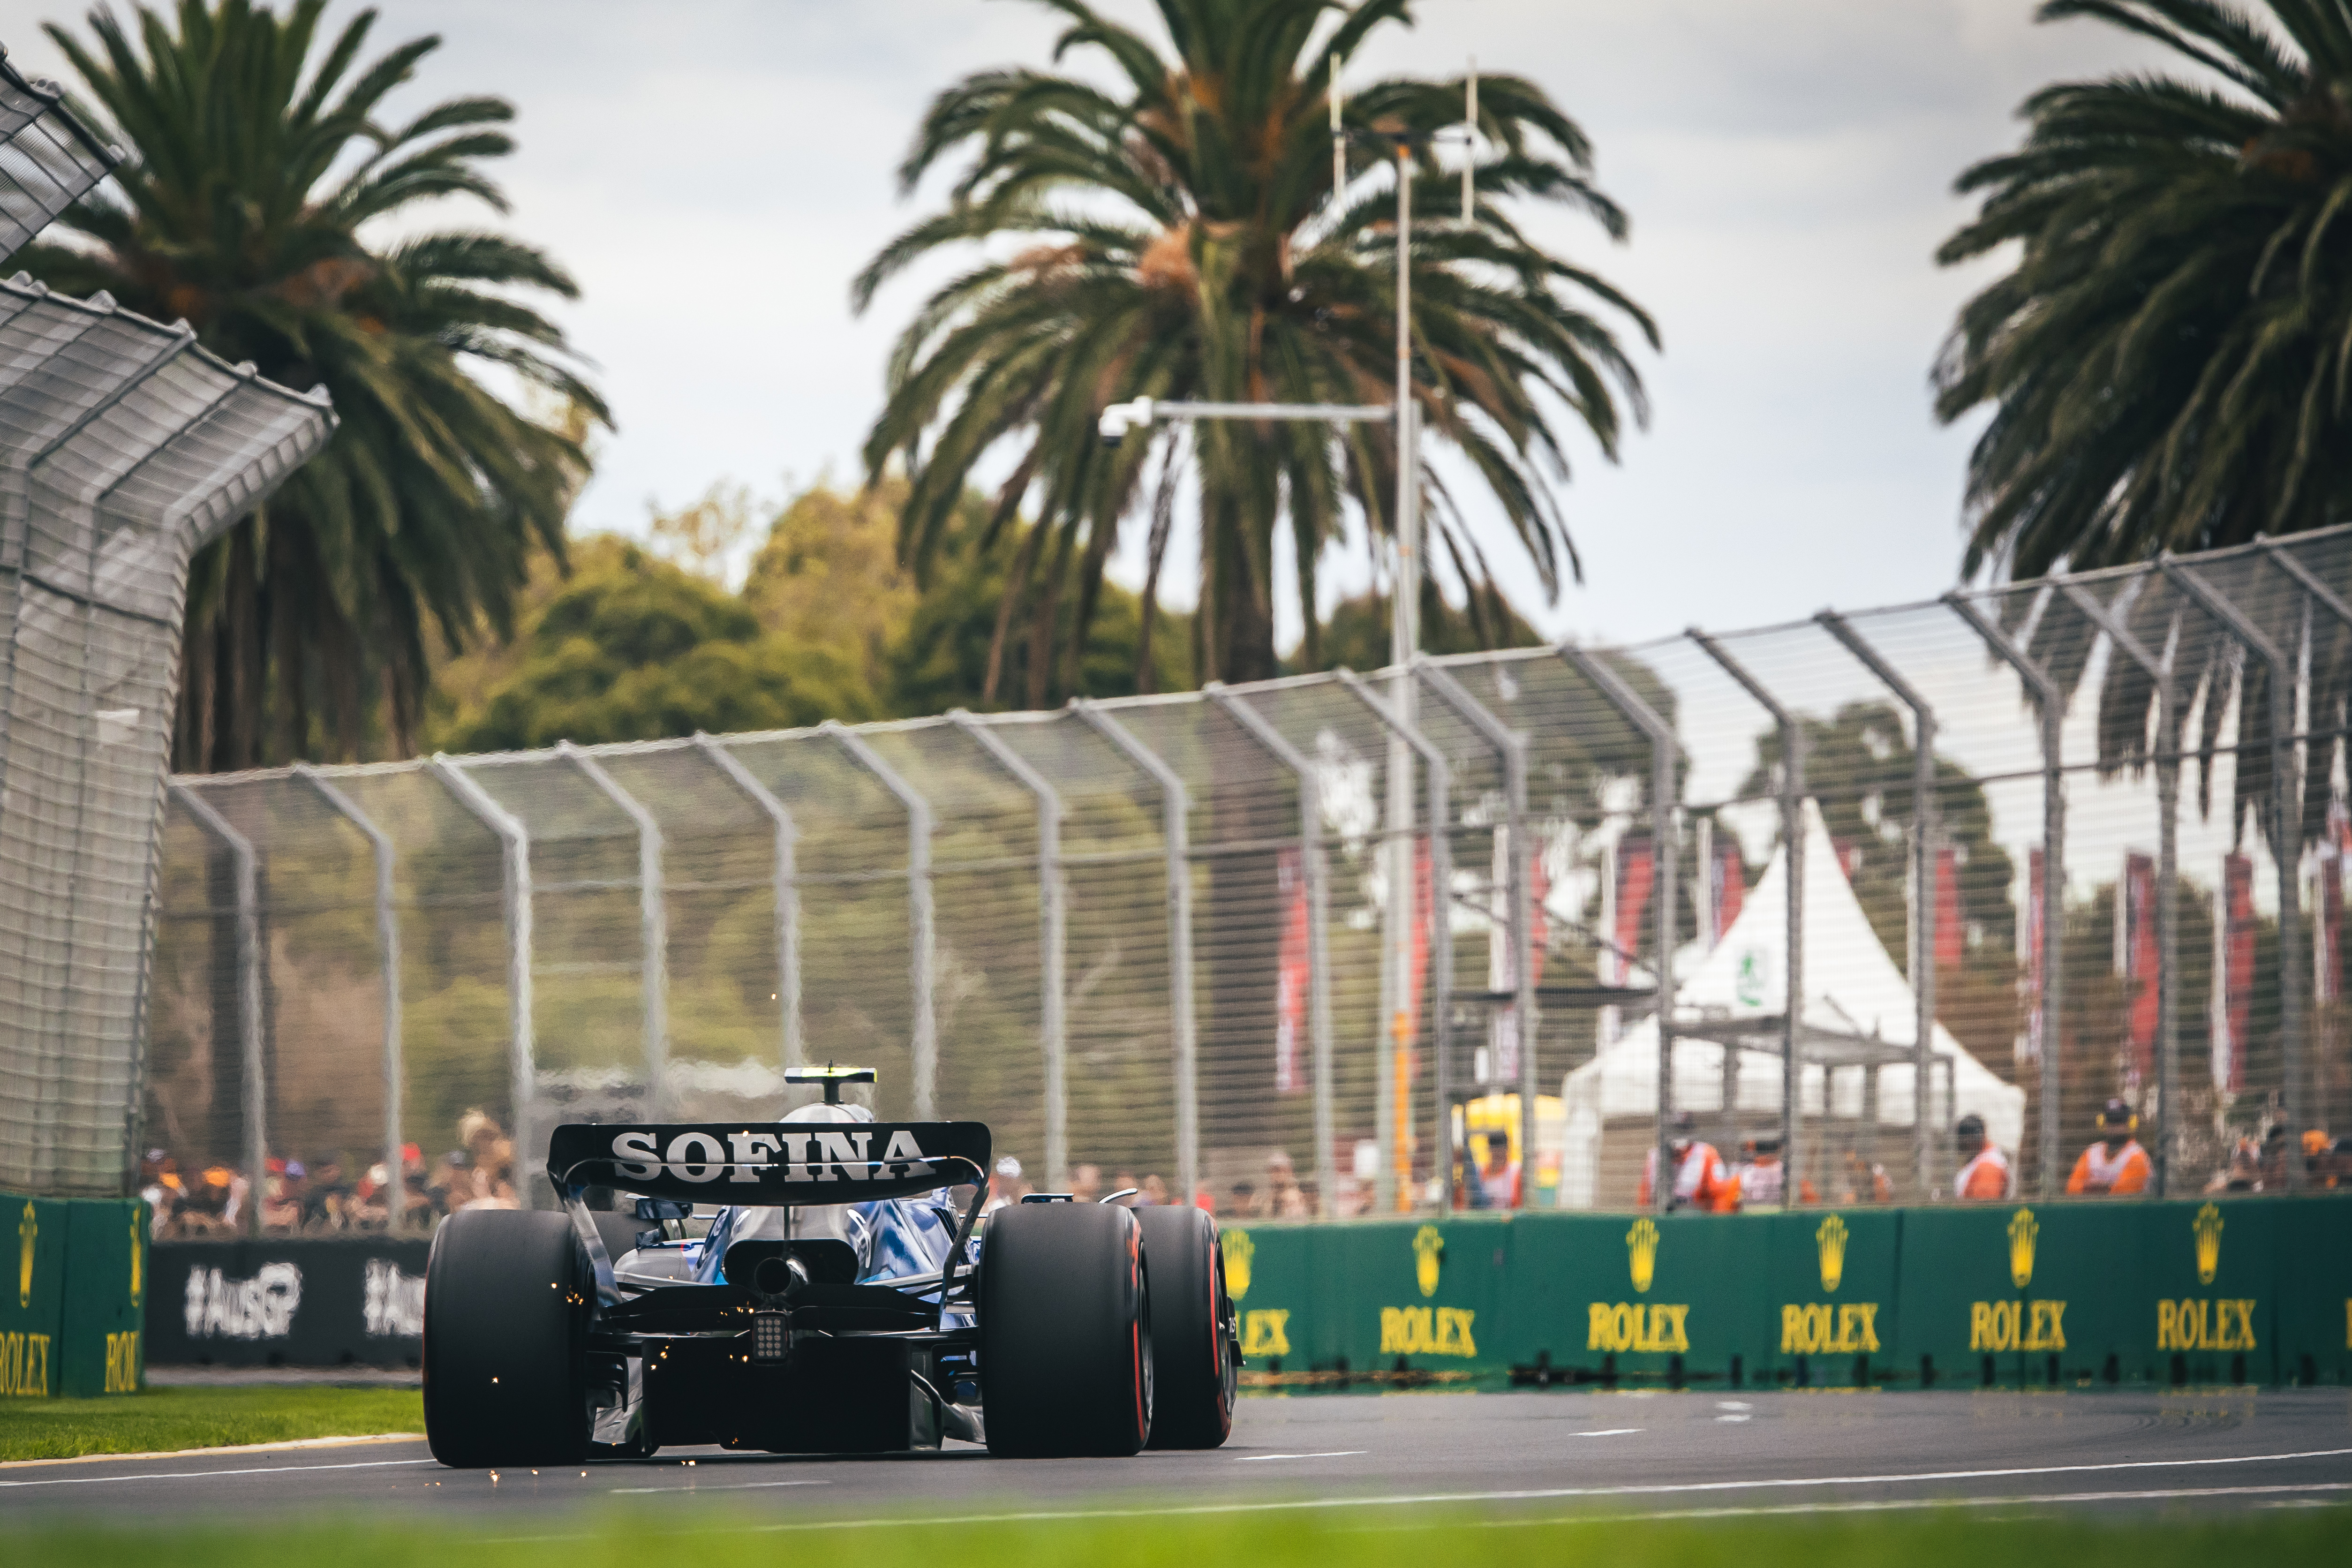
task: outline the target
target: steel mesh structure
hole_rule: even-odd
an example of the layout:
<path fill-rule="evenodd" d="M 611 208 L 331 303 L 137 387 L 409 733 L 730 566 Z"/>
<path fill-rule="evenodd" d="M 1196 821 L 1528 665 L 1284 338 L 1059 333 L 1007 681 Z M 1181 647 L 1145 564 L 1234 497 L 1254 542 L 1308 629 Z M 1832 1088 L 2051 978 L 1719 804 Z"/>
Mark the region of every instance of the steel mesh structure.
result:
<path fill-rule="evenodd" d="M 2303 1138 L 2352 1113 L 2352 1025 L 2342 982 L 2352 657 L 2352 529 L 2191 558 L 1721 636 L 1427 659 L 1412 675 L 1337 673 L 1063 710 L 175 781 L 165 840 L 148 1122 L 181 1163 L 262 1183 L 271 1156 L 326 1173 L 271 1211 L 286 1225 L 410 1223 L 534 1167 L 554 1119 L 774 1114 L 785 1065 L 830 1059 L 877 1066 L 882 1111 L 978 1117 L 1048 1190 L 1130 1182 L 1256 1214 L 1396 1214 L 1470 1203 L 1627 1206 L 1670 1116 L 1689 1111 L 1718 1148 L 1780 1136 L 1799 1191 L 1834 1203 L 1950 1196 L 1957 1116 L 1983 1116 L 2026 1195 L 2060 1193 L 2102 1106 L 2126 1100 L 2167 1190 L 2296 1186 L 2334 1167 Z M 1412 793 L 1413 887 L 1396 886 L 1387 802 Z M 1396 900 L 1414 940 L 1400 959 L 1381 934 Z M 214 814 L 252 851 L 233 864 Z"/>
<path fill-rule="evenodd" d="M 333 423 L 323 398 L 298 396 L 207 354 L 184 325 L 165 327 L 116 308 L 105 295 L 77 302 L 19 277 L 0 285 L 0 1185 L 37 1194 L 109 1195 L 122 1193 L 135 1171 L 159 834 L 188 568 L 194 552 L 260 500 L 325 441 Z M 98 144 L 61 106 L 56 89 L 26 81 L 0 64 L 0 253 L 11 252 L 99 180 L 121 153 Z M 197 863 L 218 858 L 229 904 L 252 880 L 257 852 L 202 798 L 175 792 L 180 819 L 170 839 Z M 222 984 L 258 983 L 268 966 L 247 925 L 221 931 Z"/>

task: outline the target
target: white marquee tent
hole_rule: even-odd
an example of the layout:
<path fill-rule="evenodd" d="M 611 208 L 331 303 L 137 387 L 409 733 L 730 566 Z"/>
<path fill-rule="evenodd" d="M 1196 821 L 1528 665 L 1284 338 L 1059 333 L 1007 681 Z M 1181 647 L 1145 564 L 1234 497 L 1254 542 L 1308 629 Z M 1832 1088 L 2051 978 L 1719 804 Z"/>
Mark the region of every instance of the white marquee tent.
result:
<path fill-rule="evenodd" d="M 1869 1038 L 1908 1051 L 1916 1037 L 1916 998 L 1855 899 L 1814 802 L 1804 804 L 1807 841 L 1803 893 L 1807 992 L 1801 1019 L 1808 1028 Z M 1724 938 L 1675 988 L 1675 1018 L 1691 1025 L 1770 1019 L 1769 1049 L 1738 1048 L 1734 1110 L 1778 1116 L 1783 1071 L 1776 1037 L 1786 997 L 1785 848 L 1775 855 Z M 1591 1207 L 1598 1200 L 1602 1129 L 1611 1121 L 1654 1119 L 1657 1104 L 1658 1042 L 1656 1020 L 1645 1017 L 1563 1080 L 1566 1132 L 1560 1202 L 1566 1207 Z M 1952 1060 L 1954 1117 L 1972 1111 L 1983 1118 L 1991 1141 L 2014 1155 L 2022 1135 L 2025 1091 L 1997 1078 L 1937 1023 L 1930 1050 Z M 1723 1046 L 1678 1038 L 1674 1050 L 1675 1104 L 1701 1116 L 1724 1111 Z M 1883 1127 L 1912 1125 L 1915 1068 L 1906 1061 L 1880 1068 L 1876 1120 Z M 1831 1113 L 1853 1119 L 1864 1113 L 1860 1071 L 1841 1073 Z M 1823 1114 L 1824 1068 L 1810 1063 L 1804 1067 L 1800 1108 L 1810 1118 Z"/>

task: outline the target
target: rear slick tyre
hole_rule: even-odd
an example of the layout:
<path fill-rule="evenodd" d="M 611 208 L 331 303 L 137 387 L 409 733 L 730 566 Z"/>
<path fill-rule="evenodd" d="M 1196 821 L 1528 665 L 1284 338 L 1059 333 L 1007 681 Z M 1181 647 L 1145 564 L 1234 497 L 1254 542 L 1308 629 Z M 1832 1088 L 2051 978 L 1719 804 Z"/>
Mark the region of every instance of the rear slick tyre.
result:
<path fill-rule="evenodd" d="M 1238 1347 L 1233 1337 L 1233 1306 L 1227 1295 L 1216 1224 L 1208 1214 L 1192 1207 L 1155 1206 L 1137 1210 L 1152 1310 L 1154 1402 L 1150 1447 L 1155 1449 L 1202 1449 L 1219 1447 L 1230 1435 L 1237 1380 Z"/>
<path fill-rule="evenodd" d="M 582 1247 L 565 1214 L 474 1208 L 449 1216 L 435 1237 L 428 1264 L 424 1310 L 423 1391 L 426 1432 L 433 1458 L 452 1468 L 575 1463 L 586 1453 L 590 1426 L 582 1363 L 583 1334 L 592 1292 Z"/>
<path fill-rule="evenodd" d="M 987 1443 L 992 1454 L 1013 1457 L 1126 1457 L 1139 1452 L 1150 1435 L 1153 1392 L 1152 1336 L 1139 1227 L 1134 1214 L 1123 1208 L 1067 1203 L 1008 1205 L 990 1218 L 979 1274 L 980 1369 Z"/>

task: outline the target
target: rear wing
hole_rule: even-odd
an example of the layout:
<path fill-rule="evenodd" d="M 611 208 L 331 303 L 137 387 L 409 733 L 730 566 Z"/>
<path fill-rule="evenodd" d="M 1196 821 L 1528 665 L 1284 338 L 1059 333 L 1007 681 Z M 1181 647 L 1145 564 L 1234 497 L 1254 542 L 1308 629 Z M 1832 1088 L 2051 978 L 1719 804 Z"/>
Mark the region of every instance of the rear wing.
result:
<path fill-rule="evenodd" d="M 669 1124 L 566 1124 L 553 1130 L 547 1171 L 559 1191 L 605 1185 L 651 1196 L 718 1204 L 767 1205 L 841 1204 L 899 1196 L 960 1184 L 986 1185 L 992 1145 L 988 1126 L 974 1121 Z"/>

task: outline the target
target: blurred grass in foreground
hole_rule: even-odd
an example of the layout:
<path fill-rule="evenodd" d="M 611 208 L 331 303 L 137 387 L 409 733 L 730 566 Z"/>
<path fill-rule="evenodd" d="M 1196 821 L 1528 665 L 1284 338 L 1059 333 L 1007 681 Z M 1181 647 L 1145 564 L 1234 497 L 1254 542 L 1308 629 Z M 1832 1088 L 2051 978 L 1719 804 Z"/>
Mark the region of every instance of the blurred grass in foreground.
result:
<path fill-rule="evenodd" d="M 469 1514 L 462 1523 L 318 1522 L 242 1529 L 184 1519 L 138 1529 L 15 1527 L 8 1559 L 22 1567 L 167 1561 L 175 1568 L 249 1568 L 257 1561 L 332 1563 L 339 1568 L 446 1568 L 454 1549 L 468 1568 L 643 1568 L 649 1563 L 691 1563 L 698 1568 L 1195 1568 L 1265 1564 L 1372 1568 L 1529 1568 L 1536 1564 L 1606 1564 L 1610 1568 L 1964 1568 L 2032 1563 L 2076 1568 L 2210 1568 L 2233 1562 L 2291 1565 L 2352 1563 L 2352 1508 L 2260 1511 L 2204 1520 L 2177 1503 L 2159 1511 L 2056 1520 L 1991 1520 L 1974 1510 L 1931 1514 L 1857 1514 L 1659 1521 L 1593 1520 L 1497 1524 L 1498 1515 L 1380 1509 L 1202 1516 L 1171 1515 L 823 1528 L 747 1512 L 719 1520 L 675 1509 L 557 1515 Z"/>
<path fill-rule="evenodd" d="M 266 1385 L 255 1386 L 152 1388 L 139 1394 L 85 1399 L 0 1399 L 0 1461 L 209 1447 L 331 1436 L 423 1431 L 421 1392 L 417 1389 Z"/>

